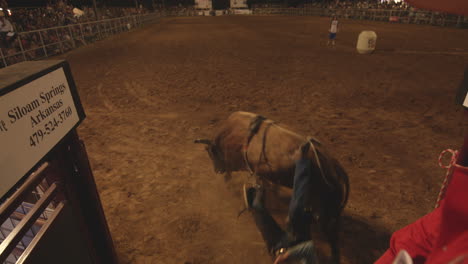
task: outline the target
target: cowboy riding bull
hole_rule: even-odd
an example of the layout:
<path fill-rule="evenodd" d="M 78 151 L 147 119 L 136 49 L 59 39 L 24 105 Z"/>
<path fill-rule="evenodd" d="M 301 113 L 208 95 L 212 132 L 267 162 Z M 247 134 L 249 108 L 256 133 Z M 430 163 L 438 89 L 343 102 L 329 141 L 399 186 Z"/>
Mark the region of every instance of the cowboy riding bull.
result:
<path fill-rule="evenodd" d="M 330 156 L 325 150 L 321 143 L 313 139 L 308 139 L 283 127 L 278 125 L 273 121 L 256 114 L 247 112 L 235 112 L 224 122 L 213 140 L 203 139 L 198 139 L 194 142 L 207 144 L 206 149 L 213 163 L 215 173 L 229 173 L 235 171 L 248 171 L 256 176 L 261 182 L 265 180 L 293 189 L 293 194 L 290 202 L 288 220 L 288 240 L 268 250 L 274 250 L 290 246 L 310 239 L 310 226 L 315 218 L 318 222 L 321 230 L 325 235 L 330 245 L 334 263 L 339 263 L 340 256 L 338 244 L 341 214 L 347 202 L 349 191 L 349 183 L 347 174 L 337 160 Z M 298 157 L 297 153 L 301 153 Z"/>

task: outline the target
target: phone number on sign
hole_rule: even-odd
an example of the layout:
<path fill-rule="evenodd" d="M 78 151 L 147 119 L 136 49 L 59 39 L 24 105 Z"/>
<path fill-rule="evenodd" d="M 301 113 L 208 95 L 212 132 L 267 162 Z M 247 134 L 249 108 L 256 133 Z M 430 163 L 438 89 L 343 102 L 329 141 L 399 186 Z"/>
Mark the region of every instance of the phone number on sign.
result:
<path fill-rule="evenodd" d="M 64 123 L 66 119 L 72 115 L 72 109 L 69 105 L 69 107 L 64 110 L 63 110 L 56 116 L 44 124 L 43 128 L 39 129 L 30 136 L 30 146 L 36 146 L 46 138 L 46 136 L 50 134 L 58 127 L 63 123 Z"/>

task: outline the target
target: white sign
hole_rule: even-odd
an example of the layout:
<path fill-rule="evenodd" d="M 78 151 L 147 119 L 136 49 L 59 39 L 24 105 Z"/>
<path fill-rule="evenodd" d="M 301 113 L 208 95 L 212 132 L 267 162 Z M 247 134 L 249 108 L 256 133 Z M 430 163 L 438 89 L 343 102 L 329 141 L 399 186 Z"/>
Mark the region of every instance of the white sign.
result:
<path fill-rule="evenodd" d="M 197 9 L 211 9 L 212 7 L 212 1 L 210 0 L 195 0 L 195 4 Z"/>
<path fill-rule="evenodd" d="M 68 84 L 63 68 L 60 68 L 27 84 L 5 95 L 0 98 L 0 198 L 8 191 L 46 154 L 79 122 L 79 118 Z"/>
<path fill-rule="evenodd" d="M 247 0 L 230 0 L 230 8 L 245 8 L 249 7 L 247 5 Z"/>

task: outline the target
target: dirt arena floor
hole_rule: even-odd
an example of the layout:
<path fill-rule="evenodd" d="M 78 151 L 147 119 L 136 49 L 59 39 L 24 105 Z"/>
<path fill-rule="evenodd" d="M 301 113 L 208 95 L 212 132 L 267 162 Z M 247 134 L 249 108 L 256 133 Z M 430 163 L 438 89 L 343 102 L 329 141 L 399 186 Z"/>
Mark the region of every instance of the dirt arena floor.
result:
<path fill-rule="evenodd" d="M 250 213 L 246 213 L 237 218 L 237 213 L 243 208 L 241 185 L 250 179 L 247 173 L 236 173 L 230 182 L 214 172 L 203 146 L 192 144 L 195 138 L 212 136 L 219 123 L 235 110 L 256 112 L 286 125 L 305 135 L 313 135 L 323 142 L 349 173 L 351 190 L 349 202 L 345 210 L 342 237 L 343 263 L 373 263 L 387 247 L 390 234 L 427 213 L 433 208 L 445 171 L 437 166 L 438 155 L 443 149 L 460 147 L 463 133 L 462 110 L 454 104 L 454 96 L 468 60 L 468 31 L 435 27 L 342 20 L 336 48 L 325 46 L 329 19 L 316 17 L 227 16 L 209 17 L 173 18 L 78 49 L 63 56 L 69 61 L 88 117 L 79 131 L 86 144 L 105 211 L 121 263 L 197 264 L 202 263 L 272 263 Z M 354 49 L 358 34 L 363 30 L 374 30 L 378 33 L 377 50 L 373 55 L 358 55 Z M 319 254 L 328 255 L 327 249 L 318 236 Z"/>

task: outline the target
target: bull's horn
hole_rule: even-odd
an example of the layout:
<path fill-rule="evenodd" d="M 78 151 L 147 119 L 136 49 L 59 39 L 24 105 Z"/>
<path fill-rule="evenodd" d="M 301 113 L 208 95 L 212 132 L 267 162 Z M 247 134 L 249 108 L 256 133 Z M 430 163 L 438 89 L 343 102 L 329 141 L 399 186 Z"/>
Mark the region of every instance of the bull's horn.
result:
<path fill-rule="evenodd" d="M 193 143 L 202 144 L 212 145 L 212 144 L 211 140 L 207 139 L 197 139 L 193 141 L 195 142 Z"/>

